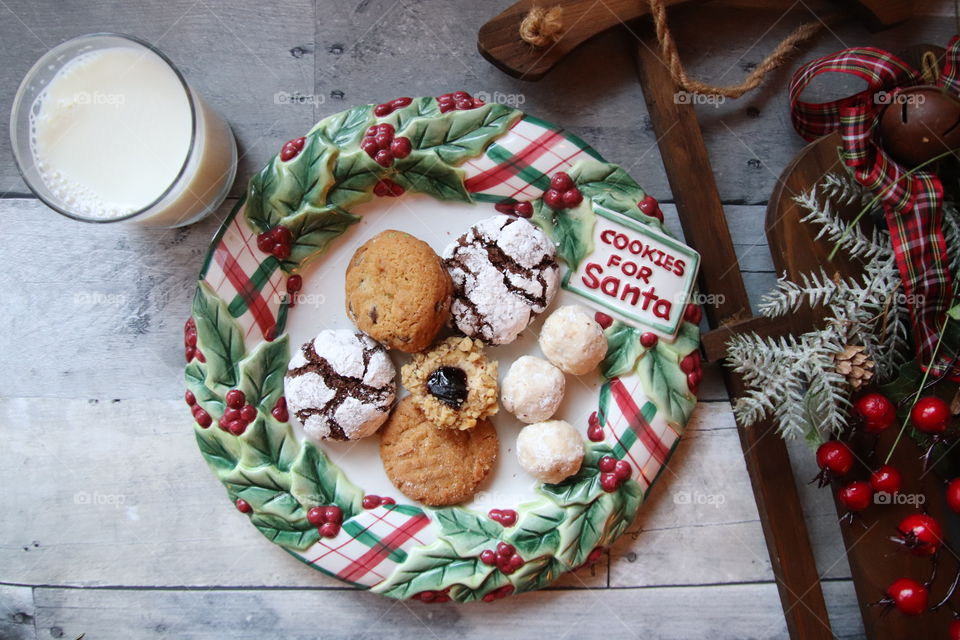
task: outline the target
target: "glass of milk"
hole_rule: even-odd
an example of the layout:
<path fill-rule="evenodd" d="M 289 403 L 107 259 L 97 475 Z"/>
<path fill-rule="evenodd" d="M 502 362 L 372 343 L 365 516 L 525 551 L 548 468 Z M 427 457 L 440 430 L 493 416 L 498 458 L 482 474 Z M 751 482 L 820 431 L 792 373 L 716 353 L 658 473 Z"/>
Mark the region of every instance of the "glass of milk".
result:
<path fill-rule="evenodd" d="M 169 59 L 149 44 L 124 34 L 90 34 L 64 42 L 43 56 L 28 72 L 14 99 L 9 133 L 17 165 L 27 185 L 43 202 L 63 215 L 86 222 L 128 221 L 150 227 L 179 227 L 199 220 L 221 205 L 233 182 L 237 163 L 236 143 L 228 124 L 192 89 Z"/>

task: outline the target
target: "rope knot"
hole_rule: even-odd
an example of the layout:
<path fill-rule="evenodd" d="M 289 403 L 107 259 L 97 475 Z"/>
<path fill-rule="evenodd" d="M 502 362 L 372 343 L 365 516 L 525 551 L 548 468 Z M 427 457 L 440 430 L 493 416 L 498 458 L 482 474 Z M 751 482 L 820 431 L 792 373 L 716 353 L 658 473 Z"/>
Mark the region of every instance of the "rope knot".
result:
<path fill-rule="evenodd" d="M 519 28 L 520 38 L 527 43 L 538 48 L 550 45 L 559 40 L 563 30 L 563 10 L 561 6 L 555 6 L 547 9 L 540 7 L 533 7 L 523 19 Z"/>

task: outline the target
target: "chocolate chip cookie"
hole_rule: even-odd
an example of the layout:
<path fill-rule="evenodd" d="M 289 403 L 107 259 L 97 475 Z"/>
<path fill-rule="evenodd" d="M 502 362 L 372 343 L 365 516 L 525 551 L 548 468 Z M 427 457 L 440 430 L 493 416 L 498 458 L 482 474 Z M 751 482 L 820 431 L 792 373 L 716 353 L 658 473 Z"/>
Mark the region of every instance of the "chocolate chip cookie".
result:
<path fill-rule="evenodd" d="M 358 328 L 389 348 L 411 353 L 422 351 L 431 344 L 440 328 L 446 324 L 449 318 L 452 289 L 451 280 L 442 262 L 429 245 L 409 234 L 388 229 L 366 242 L 353 255 L 346 272 L 346 309 L 349 316 Z"/>

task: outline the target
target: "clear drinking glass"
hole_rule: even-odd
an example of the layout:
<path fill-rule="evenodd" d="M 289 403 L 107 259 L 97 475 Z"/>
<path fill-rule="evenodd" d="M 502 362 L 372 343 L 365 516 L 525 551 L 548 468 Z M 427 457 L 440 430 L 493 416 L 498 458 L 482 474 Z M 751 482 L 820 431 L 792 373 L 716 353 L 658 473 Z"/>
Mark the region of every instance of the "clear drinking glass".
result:
<path fill-rule="evenodd" d="M 10 125 L 10 135 L 16 163 L 25 183 L 37 197 L 54 210 L 76 220 L 99 223 L 125 221 L 149 227 L 174 227 L 186 225 L 199 220 L 217 208 L 228 194 L 236 174 L 237 150 L 233 135 L 226 121 L 217 113 L 191 88 L 175 65 L 161 52 L 149 44 L 131 36 L 111 33 L 96 33 L 71 39 L 53 48 L 36 62 L 21 83 L 13 103 Z M 81 207 L 73 197 L 58 189 L 43 158 L 37 158 L 37 118 L 50 83 L 65 66 L 80 57 L 115 48 L 136 50 L 139 56 L 154 56 L 171 70 L 179 82 L 168 83 L 176 95 L 165 96 L 176 103 L 180 94 L 189 108 L 190 136 L 177 172 L 175 166 L 166 166 L 162 175 L 176 175 L 173 180 L 142 194 L 145 204 L 130 210 L 113 211 L 109 216 L 102 212 L 91 215 L 92 206 Z M 81 103 L 81 108 L 99 100 L 107 105 L 109 96 L 99 96 L 92 88 Z M 86 150 L 74 148 L 75 153 L 83 154 Z M 179 152 L 174 155 L 179 163 Z M 133 79 L 143 83 L 143 78 Z"/>

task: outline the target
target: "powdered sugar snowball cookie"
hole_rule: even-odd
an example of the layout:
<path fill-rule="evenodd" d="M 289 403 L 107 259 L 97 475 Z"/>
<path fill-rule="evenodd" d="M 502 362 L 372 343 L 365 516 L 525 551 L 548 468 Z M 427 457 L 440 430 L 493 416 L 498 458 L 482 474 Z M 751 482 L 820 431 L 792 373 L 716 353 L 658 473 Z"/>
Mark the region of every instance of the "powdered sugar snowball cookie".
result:
<path fill-rule="evenodd" d="M 576 429 L 564 420 L 552 420 L 533 424 L 522 428 L 517 438 L 517 453 L 521 467 L 531 475 L 546 483 L 555 484 L 577 473 L 580 469 L 585 452 L 583 441 Z"/>
<path fill-rule="evenodd" d="M 557 309 L 544 321 L 539 338 L 539 345 L 547 359 L 563 371 L 575 375 L 583 375 L 596 368 L 606 355 L 607 343 L 602 327 L 597 323 L 587 309 L 578 305 L 568 305 Z"/>
<path fill-rule="evenodd" d="M 549 306 L 558 290 L 559 270 L 554 245 L 542 231 L 524 219 L 498 215 L 479 222 L 444 250 L 443 257 L 454 284 L 454 297 L 451 309 L 455 326 L 465 334 L 495 345 L 512 343 L 535 317 Z"/>
<path fill-rule="evenodd" d="M 284 382 L 284 391 L 288 408 L 301 422 L 308 437 L 314 440 L 355 440 L 373 434 L 386 420 L 395 397 L 395 368 L 385 348 L 365 334 L 347 330 L 323 330 L 313 340 L 303 344 L 290 360 Z"/>
<path fill-rule="evenodd" d="M 565 376 L 558 368 L 541 358 L 526 355 L 517 359 L 511 366 L 502 384 L 501 400 L 504 408 L 524 423 L 533 423 L 547 420 L 555 413 L 563 398 L 565 390 Z"/>

